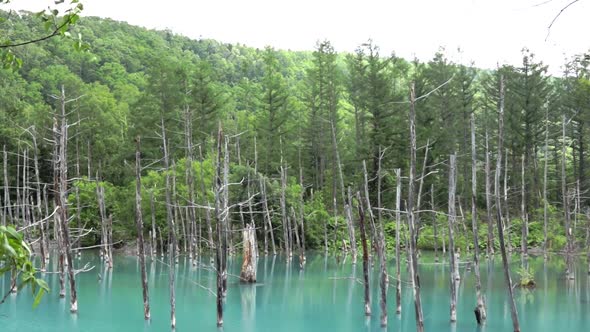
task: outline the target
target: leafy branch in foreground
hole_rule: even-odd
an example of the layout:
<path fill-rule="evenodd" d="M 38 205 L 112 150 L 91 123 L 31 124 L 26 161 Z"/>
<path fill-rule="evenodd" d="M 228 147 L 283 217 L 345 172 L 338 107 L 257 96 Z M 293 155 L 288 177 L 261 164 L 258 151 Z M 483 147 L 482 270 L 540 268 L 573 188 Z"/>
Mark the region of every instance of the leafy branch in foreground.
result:
<path fill-rule="evenodd" d="M 84 8 L 83 4 L 76 0 L 71 0 L 67 9 L 63 11 L 63 15 L 57 8 L 50 7 L 35 14 L 43 23 L 44 35 L 25 40 L 16 41 L 8 37 L 0 37 L 0 62 L 4 68 L 18 68 L 22 66 L 22 61 L 13 51 L 14 48 L 41 42 L 58 36 L 74 39 L 73 46 L 75 50 L 84 50 L 88 46 L 82 40 L 80 33 L 75 38 L 71 36 L 69 29 L 77 23 L 80 17 L 80 14 Z M 0 24 L 5 24 L 10 21 L 10 18 L 0 18 Z M 55 0 L 55 6 L 64 4 L 64 0 Z M 0 4 L 7 4 L 11 2 L 10 0 L 0 0 Z"/>
<path fill-rule="evenodd" d="M 13 280 L 9 289 L 0 301 L 0 304 L 4 303 L 9 294 L 17 288 L 16 281 L 20 275 L 20 280 L 19 289 L 29 284 L 34 297 L 33 308 L 37 307 L 45 293 L 50 291 L 46 282 L 42 279 L 36 277 L 37 271 L 30 260 L 31 252 L 30 248 L 23 240 L 23 236 L 11 226 L 0 226 L 0 277 L 6 273 L 11 272 L 13 276 Z"/>

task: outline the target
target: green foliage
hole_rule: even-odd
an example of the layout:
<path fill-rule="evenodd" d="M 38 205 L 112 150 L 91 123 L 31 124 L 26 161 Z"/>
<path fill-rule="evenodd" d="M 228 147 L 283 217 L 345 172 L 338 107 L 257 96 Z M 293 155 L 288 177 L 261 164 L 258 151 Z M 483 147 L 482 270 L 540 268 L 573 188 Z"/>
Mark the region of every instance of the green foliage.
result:
<path fill-rule="evenodd" d="M 321 248 L 324 243 L 324 225 L 331 217 L 323 202 L 322 192 L 314 193 L 313 199 L 307 200 L 304 206 L 305 215 L 306 237 L 306 243 L 309 248 Z"/>
<path fill-rule="evenodd" d="M 94 231 L 81 239 L 83 245 L 92 245 L 100 242 L 101 218 L 98 205 L 97 192 L 97 185 L 101 186 L 104 191 L 106 213 L 105 218 L 108 218 L 109 214 L 113 214 L 117 200 L 117 194 L 119 189 L 115 187 L 109 182 L 102 181 L 98 182 L 89 180 L 85 177 L 79 180 L 73 182 L 73 188 L 68 197 L 69 204 L 75 209 L 77 208 L 76 192 L 78 193 L 80 201 L 80 222 L 84 229 L 93 229 Z M 70 223 L 73 227 L 77 227 L 77 213 Z M 114 222 L 114 233 L 120 224 Z"/>
<path fill-rule="evenodd" d="M 28 245 L 23 240 L 23 236 L 19 233 L 11 226 L 0 226 L 0 264 L 0 277 L 9 272 L 20 278 L 19 288 L 26 286 L 30 286 L 34 297 L 33 308 L 37 307 L 45 293 L 50 291 L 46 282 L 42 279 L 36 277 L 37 271 L 30 260 L 31 255 L 31 251 Z"/>

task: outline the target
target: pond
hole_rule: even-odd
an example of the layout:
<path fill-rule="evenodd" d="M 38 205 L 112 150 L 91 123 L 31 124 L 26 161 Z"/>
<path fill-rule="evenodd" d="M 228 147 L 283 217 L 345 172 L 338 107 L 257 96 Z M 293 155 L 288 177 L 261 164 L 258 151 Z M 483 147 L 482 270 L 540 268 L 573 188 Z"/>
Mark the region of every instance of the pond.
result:
<path fill-rule="evenodd" d="M 241 261 L 240 257 L 231 258 L 229 264 L 228 294 L 226 299 L 223 331 L 294 331 L 309 332 L 332 331 L 382 331 L 379 326 L 378 263 L 372 268 L 371 279 L 373 316 L 368 319 L 364 316 L 363 286 L 353 278 L 362 278 L 362 261 L 354 267 L 349 260 L 339 261 L 333 256 L 309 253 L 305 270 L 300 270 L 297 257 L 288 264 L 283 256 L 260 257 L 258 268 L 258 285 L 241 285 L 235 275 L 239 275 Z M 116 256 L 113 271 L 107 271 L 95 252 L 84 252 L 75 266 L 83 266 L 86 262 L 95 266 L 94 270 L 77 275 L 79 313 L 74 315 L 69 313 L 69 297 L 60 300 L 57 274 L 44 274 L 53 292 L 44 297 L 38 308 L 32 309 L 33 299 L 29 290 L 24 289 L 17 295 L 11 295 L 0 307 L 0 331 L 85 331 L 169 331 L 168 267 L 160 261 L 151 262 L 149 258 L 147 268 L 150 291 L 151 322 L 143 321 L 143 305 L 138 262 L 136 257 Z M 477 327 L 473 312 L 475 304 L 474 276 L 465 263 L 461 265 L 461 282 L 458 296 L 457 323 L 449 324 L 449 266 L 443 262 L 435 263 L 432 253 L 425 253 L 421 258 L 420 272 L 426 331 L 513 331 L 499 254 L 492 260 L 482 259 L 482 283 L 487 299 L 488 321 L 481 327 Z M 552 255 L 545 264 L 543 257 L 529 257 L 528 262 L 538 286 L 533 290 L 517 289 L 515 293 L 522 331 L 590 331 L 590 278 L 586 275 L 586 261 L 581 259 L 576 263 L 576 279 L 570 282 L 564 278 L 565 263 L 562 257 Z M 176 307 L 178 331 L 218 331 L 216 324 L 215 297 L 209 290 L 215 289 L 215 276 L 210 266 L 209 257 L 202 257 L 198 268 L 193 267 L 187 258 L 182 257 L 177 266 L 177 290 Z M 412 291 L 406 281 L 402 286 L 402 316 L 395 315 L 395 282 L 392 278 L 388 293 L 389 331 L 415 331 Z M 511 266 L 515 283 L 519 278 L 516 272 L 521 265 L 519 256 L 513 256 Z M 4 278 L 0 283 L 3 292 L 8 289 L 10 279 Z M 394 273 L 394 260 L 389 260 L 389 272 Z M 57 271 L 55 260 L 51 260 L 50 271 Z M 471 259 L 463 254 L 462 261 Z M 409 280 L 405 273 L 401 279 Z"/>

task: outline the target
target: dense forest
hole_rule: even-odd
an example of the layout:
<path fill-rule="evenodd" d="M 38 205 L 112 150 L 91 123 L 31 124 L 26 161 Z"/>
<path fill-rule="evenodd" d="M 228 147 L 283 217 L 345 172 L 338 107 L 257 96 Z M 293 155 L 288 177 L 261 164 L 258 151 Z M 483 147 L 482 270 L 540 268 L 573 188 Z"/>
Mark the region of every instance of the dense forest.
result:
<path fill-rule="evenodd" d="M 451 251 L 450 245 L 470 252 L 476 245 L 489 256 L 501 248 L 496 219 L 501 218 L 508 251 L 569 252 L 587 248 L 589 239 L 587 147 L 590 139 L 586 125 L 590 120 L 590 72 L 587 55 L 574 56 L 564 64 L 563 76 L 552 77 L 530 49 L 522 48 L 522 63 L 486 70 L 452 61 L 442 48 L 427 62 L 382 53 L 372 40 L 360 44 L 355 53 L 338 53 L 330 41 L 319 41 L 310 52 L 299 52 L 226 44 L 213 40 L 194 40 L 166 31 L 148 30 L 107 19 L 83 17 L 70 34 L 81 34 L 89 49 L 76 52 L 60 38 L 13 49 L 23 66 L 0 69 L 0 144 L 3 148 L 0 211 L 3 225 L 14 224 L 25 230 L 25 239 L 37 239 L 45 230 L 47 239 L 57 237 L 56 226 L 26 227 L 51 212 L 59 202 L 67 199 L 69 228 L 73 248 L 113 245 L 120 248 L 143 232 L 153 252 L 172 243 L 191 256 L 215 247 L 221 237 L 217 208 L 227 212 L 226 238 L 230 255 L 240 244 L 246 223 L 253 223 L 261 252 L 296 251 L 300 248 L 355 253 L 365 239 L 377 250 L 393 250 L 400 241 L 410 246 L 414 224 L 417 249 Z M 0 32 L 16 40 L 32 40 L 42 25 L 36 16 L 24 13 L 0 26 Z M 356 205 L 365 206 L 368 220 L 357 219 Z M 136 215 L 144 215 L 143 228 L 136 226 Z M 367 239 L 354 237 L 367 226 Z M 61 158 L 59 173 L 53 161 Z M 55 144 L 68 136 L 56 151 Z"/>

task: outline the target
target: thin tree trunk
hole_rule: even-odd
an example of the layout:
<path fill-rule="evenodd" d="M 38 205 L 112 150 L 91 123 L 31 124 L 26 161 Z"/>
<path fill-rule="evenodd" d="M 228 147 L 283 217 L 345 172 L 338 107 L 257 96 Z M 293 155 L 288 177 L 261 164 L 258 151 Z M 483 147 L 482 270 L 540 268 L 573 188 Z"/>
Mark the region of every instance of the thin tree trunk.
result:
<path fill-rule="evenodd" d="M 144 304 L 144 320 L 150 320 L 150 314 L 149 293 L 146 269 L 145 260 L 145 255 L 143 231 L 142 207 L 141 205 L 142 201 L 141 190 L 141 163 L 140 140 L 139 135 L 136 139 L 136 222 L 138 242 L 138 252 L 141 274 L 142 292 Z"/>
<path fill-rule="evenodd" d="M 486 127 L 485 136 L 485 169 L 484 173 L 485 179 L 485 191 L 486 209 L 486 213 L 488 225 L 487 246 L 487 255 L 490 256 L 494 254 L 493 229 L 493 224 L 491 211 L 492 207 L 491 198 L 490 170 L 491 166 L 489 146 L 489 137 L 487 128 Z"/>
<path fill-rule="evenodd" d="M 175 234 L 175 241 L 174 245 L 176 249 L 175 254 L 175 264 L 179 264 L 179 257 L 181 249 L 180 244 L 179 234 L 183 233 L 182 234 L 183 243 L 185 244 L 184 248 L 186 253 L 186 233 L 181 211 L 177 211 L 178 206 L 177 202 L 176 179 L 176 165 L 174 160 L 172 160 L 170 171 L 167 173 L 171 173 L 172 190 L 170 199 L 173 218 L 175 226 L 174 232 Z"/>
<path fill-rule="evenodd" d="M 52 127 L 54 144 L 53 151 L 53 185 L 54 199 L 56 208 L 60 208 L 61 204 L 60 202 L 61 198 L 59 194 L 60 186 L 60 145 L 61 141 L 60 134 L 60 130 L 58 126 L 58 115 L 55 113 L 53 127 Z M 57 242 L 58 256 L 59 287 L 60 287 L 59 297 L 64 298 L 66 294 L 65 285 L 65 255 L 60 217 L 59 213 L 54 214 L 54 238 Z"/>
<path fill-rule="evenodd" d="M 203 156 L 201 146 L 199 146 L 200 166 L 200 175 L 201 193 L 203 197 L 203 202 L 205 206 L 209 206 L 207 191 L 205 187 L 204 179 L 203 160 Z M 207 226 L 208 242 L 208 247 L 212 249 L 214 245 L 213 238 L 213 234 L 211 220 L 210 209 L 206 208 L 205 213 Z"/>
<path fill-rule="evenodd" d="M 566 248 L 566 278 L 571 280 L 574 279 L 574 274 L 571 254 L 573 249 L 572 240 L 572 235 L 570 222 L 569 203 L 569 198 L 567 185 L 566 172 L 566 148 L 567 150 L 566 141 L 566 117 L 567 116 L 563 115 L 562 126 L 562 156 L 561 169 L 562 177 L 561 175 L 562 185 L 562 196 L 564 213 L 565 225 L 566 241 L 567 239 Z"/>
<path fill-rule="evenodd" d="M 401 304 L 401 265 L 400 242 L 401 222 L 400 218 L 401 202 L 401 169 L 398 168 L 394 169 L 396 179 L 396 203 L 395 207 L 396 229 L 396 235 L 395 239 L 396 243 L 395 251 L 396 259 L 396 313 L 401 314 L 402 307 Z"/>
<path fill-rule="evenodd" d="M 30 238 L 28 228 L 29 222 L 28 217 L 28 155 L 28 148 L 25 148 L 23 153 L 22 176 L 22 188 L 21 193 L 22 191 L 21 205 L 22 225 L 24 229 L 23 232 L 23 237 L 26 243 L 30 243 Z"/>
<path fill-rule="evenodd" d="M 162 141 L 164 156 L 164 166 L 166 174 L 165 179 L 166 184 L 165 193 L 166 206 L 169 237 L 169 253 L 168 251 L 169 259 L 168 261 L 169 265 L 169 281 L 170 303 L 170 311 L 171 327 L 174 329 L 176 325 L 175 308 L 175 258 L 177 250 L 176 247 L 176 238 L 175 229 L 174 212 L 173 210 L 170 189 L 172 185 L 170 182 L 170 172 L 168 150 L 165 126 L 163 116 L 161 119 Z"/>
<path fill-rule="evenodd" d="M 189 223 L 191 231 L 190 232 L 190 238 L 189 257 L 196 259 L 197 254 L 196 249 L 195 228 L 196 230 L 196 215 L 194 198 L 195 196 L 193 162 L 193 147 L 192 138 L 193 134 L 192 125 L 192 110 L 187 106 L 185 109 L 185 135 L 187 148 L 186 157 L 187 155 L 186 166 L 186 181 L 189 205 L 187 209 L 187 219 Z"/>
<path fill-rule="evenodd" d="M 421 175 L 419 182 L 416 206 L 417 211 L 416 212 L 416 219 L 418 222 L 417 226 L 416 224 L 417 232 L 417 239 L 419 236 L 420 229 L 421 223 L 420 212 L 421 208 L 421 204 L 423 188 L 424 180 L 426 173 L 427 164 L 429 148 L 429 140 L 428 138 L 426 145 L 425 151 L 422 168 Z"/>
<path fill-rule="evenodd" d="M 48 219 L 45 223 L 45 246 L 47 255 L 46 256 L 46 266 L 49 262 L 50 252 L 49 240 L 50 242 L 50 222 Z M 49 210 L 48 193 L 47 184 L 44 184 L 43 189 L 42 195 L 43 199 L 45 215 L 48 216 L 49 214 Z"/>
<path fill-rule="evenodd" d="M 113 269 L 113 249 L 112 228 L 113 221 L 112 217 L 112 214 L 109 214 L 109 216 L 107 220 L 107 247 L 109 260 L 108 261 L 108 265 L 109 269 Z"/>
<path fill-rule="evenodd" d="M 364 184 L 363 189 L 364 187 L 364 195 L 368 213 L 369 214 L 370 228 L 371 226 L 372 243 L 371 243 L 376 252 L 378 252 L 378 247 L 379 243 L 376 226 L 375 225 L 375 218 L 373 212 L 372 206 L 370 201 L 369 186 L 368 173 L 365 160 L 363 160 Z"/>
<path fill-rule="evenodd" d="M 297 220 L 297 216 L 295 210 L 293 206 L 291 206 L 291 220 L 294 224 L 290 224 L 291 233 L 294 234 L 295 238 L 295 243 L 296 243 L 300 253 L 300 259 L 301 257 L 302 251 L 302 247 L 298 230 L 299 228 L 299 224 Z"/>
<path fill-rule="evenodd" d="M 524 163 L 525 157 L 523 153 L 522 157 L 521 170 L 521 216 L 522 220 L 521 239 L 521 253 L 524 257 L 528 255 L 528 220 L 526 203 L 525 182 L 525 161 Z"/>
<path fill-rule="evenodd" d="M 92 159 L 92 151 L 90 141 L 87 141 L 87 173 L 88 179 L 91 179 L 91 175 L 92 175 L 91 171 Z"/>
<path fill-rule="evenodd" d="M 289 260 L 292 256 L 291 244 L 289 240 L 289 234 L 288 219 L 286 207 L 286 180 L 287 176 L 285 167 L 283 165 L 281 156 L 281 164 L 280 168 L 281 176 L 281 190 L 280 203 L 282 223 L 283 229 L 284 243 L 284 247 L 285 253 Z"/>
<path fill-rule="evenodd" d="M 40 176 L 38 157 L 38 147 L 36 137 L 36 132 L 34 126 L 31 134 L 33 143 L 33 151 L 34 157 L 33 157 L 36 186 L 36 198 L 37 200 L 35 205 L 39 219 L 43 220 L 42 203 L 41 185 Z M 44 222 L 42 221 L 39 227 L 41 236 L 39 245 L 41 257 L 41 265 L 40 269 L 43 273 L 46 269 L 46 265 L 48 257 L 48 248 L 46 245 L 46 237 L 45 233 Z"/>
<path fill-rule="evenodd" d="M 76 213 L 75 217 L 78 229 L 81 235 L 82 234 L 81 211 L 80 189 L 78 185 L 76 185 L 75 190 L 76 209 Z M 79 127 L 77 126 L 75 143 L 76 165 L 75 169 L 76 171 L 76 177 L 77 181 L 81 181 L 80 164 L 79 138 Z M 81 237 L 78 237 L 74 245 L 78 248 L 77 253 L 80 254 L 79 248 L 81 247 Z M 79 111 L 77 111 L 78 123 L 81 123 Z"/>
<path fill-rule="evenodd" d="M 449 184 L 448 217 L 449 243 L 450 269 L 451 274 L 450 283 L 450 318 L 451 322 L 456 322 L 457 318 L 456 308 L 457 302 L 457 295 L 458 267 L 456 259 L 456 255 L 454 239 L 454 225 L 456 222 L 456 213 L 455 209 L 456 203 L 455 199 L 456 183 L 456 155 L 452 154 L 450 157 Z"/>
<path fill-rule="evenodd" d="M 273 253 L 273 255 L 277 255 L 274 237 L 274 233 L 270 214 L 268 206 L 268 198 L 266 194 L 266 184 L 264 179 L 262 175 L 260 175 L 260 183 L 262 194 L 264 213 L 265 218 L 268 225 L 268 230 L 270 233 L 270 240 Z"/>
<path fill-rule="evenodd" d="M 411 260 L 410 269 L 410 275 L 412 283 L 414 298 L 416 325 L 416 332 L 424 332 L 424 321 L 421 301 L 420 288 L 420 280 L 418 272 L 418 264 L 416 228 L 414 198 L 416 171 L 416 148 L 415 109 L 415 91 L 414 82 L 412 82 L 410 88 L 410 109 L 409 114 L 410 136 L 410 167 L 409 184 L 407 208 L 410 237 L 409 241 L 409 251 Z"/>
<path fill-rule="evenodd" d="M 5 144 L 3 146 L 3 164 L 4 186 L 4 210 L 2 222 L 5 227 L 7 223 L 6 220 L 7 216 L 9 223 L 13 223 L 13 216 L 11 206 L 10 196 L 9 189 L 8 166 L 8 158 Z"/>
<path fill-rule="evenodd" d="M 508 186 L 508 150 L 505 153 L 504 177 L 503 182 L 504 180 L 504 195 L 503 197 L 505 206 L 506 214 L 506 218 L 504 222 L 504 226 L 507 231 L 506 235 L 508 252 L 512 252 L 511 233 L 511 227 L 510 210 L 508 198 L 509 189 Z M 495 195 L 499 195 L 499 187 Z"/>
<path fill-rule="evenodd" d="M 371 313 L 370 293 L 369 276 L 369 255 L 368 251 L 365 224 L 365 216 L 363 206 L 363 201 L 361 198 L 360 193 L 357 192 L 358 207 L 359 219 L 359 223 L 361 236 L 361 240 L 363 252 L 363 269 L 364 289 L 364 293 L 365 315 L 370 317 Z"/>
<path fill-rule="evenodd" d="M 105 206 L 104 199 L 104 189 L 100 183 L 99 179 L 99 175 L 97 173 L 96 178 L 96 187 L 99 212 L 101 223 L 101 255 L 105 261 L 105 265 L 109 263 L 108 243 L 107 236 L 108 238 L 107 231 L 107 219 Z"/>
<path fill-rule="evenodd" d="M 575 239 L 576 230 L 578 226 L 578 216 L 582 208 L 580 204 L 581 204 L 580 199 L 580 178 L 576 178 L 576 210 L 574 214 L 574 223 L 573 244 L 574 248 L 576 245 L 576 237 Z"/>
<path fill-rule="evenodd" d="M 153 190 L 150 190 L 150 201 L 151 223 L 151 253 L 152 261 L 154 260 L 157 255 L 157 243 L 156 222 L 155 210 L 154 195 Z"/>
<path fill-rule="evenodd" d="M 68 278 L 70 287 L 70 311 L 75 314 L 78 310 L 76 284 L 74 268 L 72 259 L 68 225 L 67 200 L 68 185 L 67 172 L 68 168 L 67 163 L 67 141 L 68 137 L 67 128 L 68 128 L 65 107 L 66 103 L 65 90 L 62 85 L 61 92 L 61 112 L 60 116 L 61 120 L 61 128 L 59 134 L 59 194 L 60 198 L 59 203 L 59 217 L 62 230 L 62 239 L 67 265 Z"/>
<path fill-rule="evenodd" d="M 353 222 L 352 217 L 352 211 L 351 202 L 347 198 L 345 192 L 344 178 L 342 168 L 339 151 L 338 149 L 335 128 L 333 121 L 331 121 L 331 125 L 332 141 L 336 162 L 338 168 L 338 172 L 340 188 L 343 202 L 349 236 L 351 252 L 352 256 L 352 263 L 356 265 L 357 257 L 357 251 L 355 235 Z"/>
<path fill-rule="evenodd" d="M 20 151 L 20 146 L 18 146 L 16 156 L 17 160 L 16 169 L 17 172 L 16 177 L 16 185 L 15 189 L 16 199 L 15 205 L 13 209 L 14 217 L 14 222 L 16 226 L 20 222 L 22 222 L 20 214 L 21 202 L 21 193 L 20 195 L 21 186 L 20 182 L 21 178 Z M 26 242 L 26 234 L 23 234 Z"/>
<path fill-rule="evenodd" d="M 437 226 L 438 222 L 437 219 L 437 215 L 434 202 L 434 186 L 435 185 L 431 184 L 430 193 L 430 197 L 431 201 L 430 202 L 433 218 L 433 226 L 434 246 L 435 262 L 438 262 L 438 235 Z"/>
<path fill-rule="evenodd" d="M 471 115 L 471 136 L 472 178 L 472 193 L 471 197 L 472 213 L 472 224 L 474 252 L 474 267 L 476 295 L 477 300 L 476 304 L 475 313 L 476 319 L 479 325 L 486 320 L 487 314 L 486 306 L 482 292 L 481 279 L 480 275 L 479 260 L 478 226 L 477 209 L 477 159 L 476 150 L 475 127 L 475 118 L 473 112 Z"/>
<path fill-rule="evenodd" d="M 503 265 L 506 287 L 508 293 L 514 332 L 520 332 L 520 327 L 516 305 L 514 298 L 512 281 L 510 275 L 509 265 L 506 250 L 504 238 L 504 232 L 502 222 L 502 212 L 501 199 L 499 195 L 496 195 L 496 217 L 498 233 L 498 238 L 500 243 L 500 247 Z M 499 128 L 498 133 L 498 140 L 497 165 L 495 175 L 495 187 L 499 188 L 502 164 L 503 144 L 503 135 L 504 99 L 504 80 L 502 76 L 500 80 L 500 96 L 499 105 L 498 124 Z"/>
<path fill-rule="evenodd" d="M 226 237 L 223 233 L 226 231 L 225 226 L 228 216 L 228 208 L 226 198 L 227 179 L 225 175 L 225 168 L 223 171 L 223 180 L 222 177 L 222 170 L 221 157 L 223 140 L 223 136 L 220 124 L 217 139 L 217 156 L 215 182 L 215 207 L 216 229 L 217 236 L 216 253 L 217 288 L 217 326 L 220 327 L 223 325 L 223 300 L 225 292 L 224 279 L 225 270 L 224 269 L 227 252 Z"/>
<path fill-rule="evenodd" d="M 301 163 L 301 149 L 299 149 L 299 176 L 300 190 L 301 190 L 299 198 L 299 212 L 300 218 L 299 216 L 301 231 L 301 244 L 300 265 L 300 269 L 304 269 L 306 261 L 305 250 L 305 238 L 304 215 L 304 200 L 305 188 L 303 182 L 303 169 Z M 349 187 L 348 196 L 348 200 L 350 203 L 351 199 L 350 189 Z"/>
<path fill-rule="evenodd" d="M 224 136 L 223 144 L 224 148 L 223 171 L 222 209 L 223 213 L 222 223 L 224 232 L 222 244 L 223 255 L 222 266 L 222 276 L 223 296 L 225 299 L 227 292 L 227 264 L 228 248 L 227 244 L 229 239 L 231 249 L 230 227 L 231 217 L 229 203 L 229 161 L 228 138 Z"/>
<path fill-rule="evenodd" d="M 586 239 L 587 259 L 587 272 L 590 276 L 590 243 L 588 239 L 590 238 L 590 211 L 587 210 L 586 215 Z"/>

